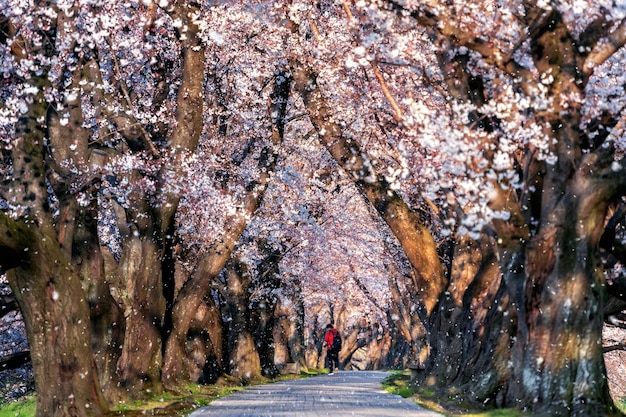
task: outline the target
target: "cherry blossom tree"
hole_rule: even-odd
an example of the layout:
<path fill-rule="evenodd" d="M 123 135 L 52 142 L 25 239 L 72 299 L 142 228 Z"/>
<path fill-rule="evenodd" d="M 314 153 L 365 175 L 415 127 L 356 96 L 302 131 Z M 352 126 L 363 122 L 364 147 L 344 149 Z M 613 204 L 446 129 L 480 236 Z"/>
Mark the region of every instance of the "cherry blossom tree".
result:
<path fill-rule="evenodd" d="M 100 364 L 99 374 L 110 398 L 145 395 L 160 390 L 161 330 L 165 306 L 162 263 L 168 259 L 168 240 L 180 194 L 167 187 L 169 180 L 176 177 L 183 159 L 196 145 L 202 131 L 202 88 L 205 54 L 190 19 L 193 11 L 183 4 L 157 10 L 157 5 L 140 5 L 128 11 L 121 3 L 97 7 L 87 4 L 60 3 L 55 5 L 6 3 L 3 7 L 3 58 L 4 66 L 3 149 L 4 163 L 3 202 L 8 211 L 3 211 L 3 270 L 7 270 L 27 324 L 37 385 L 39 415 L 76 415 L 99 414 L 106 406 L 96 379 L 91 386 L 83 381 L 96 376 L 94 364 Z M 110 327 L 100 332 L 89 332 L 90 315 L 86 295 L 93 306 L 106 308 L 99 324 Z M 170 72 L 167 63 L 180 52 L 180 71 Z M 91 335 L 97 338 L 94 344 L 103 348 L 94 363 L 91 348 Z M 177 126 L 169 131 L 156 109 L 165 113 Z M 170 83 L 180 85 L 179 95 L 170 94 Z M 40 387 L 58 384 L 64 388 L 54 392 Z M 130 62 L 150 71 L 141 74 Z M 67 335 L 56 339 L 57 330 L 62 329 Z M 144 83 L 146 79 L 161 81 L 155 84 Z M 146 25 L 129 25 L 139 19 Z M 120 386 L 126 390 L 112 394 Z M 119 24 L 123 31 L 112 31 Z M 123 333 L 109 331 L 111 326 Z"/>

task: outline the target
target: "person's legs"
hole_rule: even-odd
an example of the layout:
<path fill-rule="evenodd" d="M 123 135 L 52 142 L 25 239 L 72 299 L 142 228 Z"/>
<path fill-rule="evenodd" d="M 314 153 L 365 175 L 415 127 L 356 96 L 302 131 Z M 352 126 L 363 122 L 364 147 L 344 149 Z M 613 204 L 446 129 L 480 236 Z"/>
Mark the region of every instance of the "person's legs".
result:
<path fill-rule="evenodd" d="M 338 368 L 338 353 L 336 352 L 327 351 L 327 356 L 329 364 L 329 373 L 333 375 L 335 368 Z"/>
<path fill-rule="evenodd" d="M 324 363 L 325 367 L 326 368 L 330 370 L 332 366 L 332 362 L 331 360 L 330 353 L 331 352 L 327 351 Z"/>

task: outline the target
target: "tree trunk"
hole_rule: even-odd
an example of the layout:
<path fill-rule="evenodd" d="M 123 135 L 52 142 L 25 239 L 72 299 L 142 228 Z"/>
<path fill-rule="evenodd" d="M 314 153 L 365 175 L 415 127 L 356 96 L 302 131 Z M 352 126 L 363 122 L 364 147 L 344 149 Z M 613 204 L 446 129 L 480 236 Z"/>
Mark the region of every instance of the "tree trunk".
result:
<path fill-rule="evenodd" d="M 600 264 L 598 246 L 606 215 L 608 190 L 596 180 L 590 179 L 585 171 L 580 171 L 568 184 L 570 191 L 561 197 L 555 207 L 545 218 L 538 233 L 527 246 L 525 257 L 527 278 L 525 288 L 524 320 L 520 322 L 513 351 L 514 373 L 509 392 L 509 402 L 519 401 L 523 404 L 535 404 L 533 411 L 544 415 L 565 416 L 618 415 L 609 394 L 602 349 L 603 313 L 607 295 L 604 275 Z"/>
<path fill-rule="evenodd" d="M 121 392 L 116 373 L 120 350 L 123 345 L 124 325 L 123 313 L 111 295 L 109 286 L 105 279 L 105 256 L 99 244 L 97 233 L 97 220 L 93 213 L 93 207 L 79 210 L 74 231 L 74 237 L 72 262 L 76 267 L 84 289 L 90 309 L 92 346 L 99 379 L 105 397 L 113 403 L 126 397 L 126 392 Z"/>
<path fill-rule="evenodd" d="M 186 368 L 189 373 L 190 381 L 208 384 L 216 382 L 224 372 L 223 361 L 223 348 L 224 342 L 223 338 L 224 324 L 219 309 L 209 294 L 200 305 L 194 318 L 191 323 L 188 334 L 185 352 L 186 364 Z"/>
<path fill-rule="evenodd" d="M 277 376 L 279 372 L 275 365 L 273 336 L 274 326 L 274 316 L 277 300 L 269 298 L 258 300 L 252 304 L 251 310 L 255 342 L 259 356 L 261 366 L 262 374 L 267 377 L 273 377 Z"/>
<path fill-rule="evenodd" d="M 275 320 L 275 313 L 277 302 L 276 290 L 280 288 L 281 282 L 280 272 L 278 264 L 283 256 L 283 247 L 278 250 L 272 248 L 265 239 L 260 239 L 257 243 L 259 249 L 264 257 L 255 270 L 257 274 L 255 288 L 256 295 L 251 301 L 251 310 L 255 341 L 260 359 L 262 372 L 265 377 L 275 377 L 280 373 L 275 365 L 273 333 Z"/>
<path fill-rule="evenodd" d="M 37 92 L 32 97 L 27 112 L 21 115 L 15 126 L 15 139 L 11 153 L 14 173 L 5 196 L 15 205 L 23 208 L 25 212 L 20 221 L 12 221 L 4 211 L 0 211 L 0 253 L 16 257 L 11 260 L 2 255 L 0 269 L 8 272 L 9 282 L 20 306 L 27 332 L 37 392 L 37 416 L 77 416 L 100 415 L 109 408 L 101 393 L 93 358 L 89 325 L 89 310 L 79 277 L 71 263 L 71 249 L 63 245 L 71 241 L 71 233 L 67 239 L 56 230 L 49 205 L 45 161 L 48 155 L 44 148 L 45 141 L 44 122 L 48 115 L 48 106 L 43 92 L 49 85 L 45 68 L 42 73 L 31 77 L 30 82 Z M 47 51 L 47 32 L 41 27 L 45 43 L 26 47 L 33 55 Z"/>
<path fill-rule="evenodd" d="M 193 273 L 184 284 L 176 296 L 171 312 L 172 327 L 168 336 L 162 370 L 163 374 L 162 379 L 166 387 L 174 389 L 191 380 L 190 371 L 185 360 L 185 348 L 187 337 L 195 315 L 204 298 L 208 296 L 212 283 L 227 262 L 233 247 L 226 243 L 224 249 L 231 249 L 222 251 L 216 249 L 201 260 Z M 213 346 L 220 351 L 220 355 L 216 350 L 216 357 L 222 367 L 221 340 L 213 340 Z M 214 320 L 212 324 L 221 327 L 221 317 L 219 323 Z M 221 329 L 219 333 L 214 331 L 209 334 L 221 335 Z"/>
<path fill-rule="evenodd" d="M 120 356 L 117 362 L 117 372 L 120 385 L 133 398 L 150 397 L 161 392 L 163 388 L 161 382 L 161 363 L 162 359 L 161 330 L 165 307 L 165 301 L 162 290 L 161 248 L 153 241 L 152 232 L 144 232 L 137 236 L 133 235 L 123 241 L 124 246 L 122 258 L 116 270 L 116 280 L 110 279 L 111 289 L 123 311 L 125 331 Z"/>
<path fill-rule="evenodd" d="M 492 238 L 485 236 L 479 241 L 473 241 L 468 238 L 460 240 L 455 249 L 450 285 L 443 298 L 438 312 L 433 317 L 433 338 L 432 361 L 427 368 L 429 374 L 456 387 L 467 395 L 469 399 L 494 406 L 502 406 L 504 402 L 504 381 L 511 377 L 510 367 L 506 366 L 510 361 L 510 351 L 516 329 L 517 317 L 494 250 L 494 242 Z"/>
<path fill-rule="evenodd" d="M 100 415 L 108 408 L 102 396 L 92 355 L 89 324 L 89 311 L 79 278 L 58 244 L 56 233 L 50 223 L 46 224 L 31 222 L 24 226 L 11 221 L 1 212 L 0 241 L 3 245 L 6 238 L 23 247 L 20 266 L 8 271 L 9 282 L 19 302 L 27 331 L 37 391 L 37 416 L 89 416 Z"/>
<path fill-rule="evenodd" d="M 260 360 L 252 332 L 251 321 L 249 292 L 250 284 L 250 278 L 245 266 L 236 261 L 231 260 L 225 269 L 226 285 L 226 291 L 224 295 L 228 313 L 228 340 L 229 374 L 245 383 L 255 380 L 261 376 L 261 367 Z"/>

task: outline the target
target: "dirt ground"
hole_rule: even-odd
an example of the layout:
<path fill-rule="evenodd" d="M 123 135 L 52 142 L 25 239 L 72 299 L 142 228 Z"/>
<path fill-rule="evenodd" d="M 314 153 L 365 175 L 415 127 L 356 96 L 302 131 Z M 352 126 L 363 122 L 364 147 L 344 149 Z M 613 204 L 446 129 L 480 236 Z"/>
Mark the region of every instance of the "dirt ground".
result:
<path fill-rule="evenodd" d="M 606 349 L 612 346 L 621 345 L 621 347 L 604 354 L 609 386 L 614 400 L 618 401 L 626 398 L 626 329 L 619 328 L 611 325 L 605 325 L 603 333 L 603 344 Z"/>

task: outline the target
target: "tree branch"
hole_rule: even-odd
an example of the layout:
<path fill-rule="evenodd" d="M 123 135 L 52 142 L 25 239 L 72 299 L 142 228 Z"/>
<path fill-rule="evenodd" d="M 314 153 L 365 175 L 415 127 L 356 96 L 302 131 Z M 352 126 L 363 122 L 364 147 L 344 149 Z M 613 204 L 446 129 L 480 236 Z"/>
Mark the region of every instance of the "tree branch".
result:
<path fill-rule="evenodd" d="M 19 306 L 15 297 L 11 294 L 12 295 L 0 295 L 0 319 L 11 312 L 19 310 Z"/>
<path fill-rule="evenodd" d="M 10 370 L 12 369 L 16 369 L 30 362 L 31 358 L 30 357 L 30 351 L 24 351 L 17 353 L 8 355 L 0 357 L 0 371 Z"/>
<path fill-rule="evenodd" d="M 595 49 L 590 53 L 584 63 L 583 71 L 588 78 L 593 73 L 594 69 L 601 65 L 612 56 L 615 52 L 626 44 L 626 18 L 620 24 L 614 31 L 610 33 L 604 41 L 597 44 Z"/>

